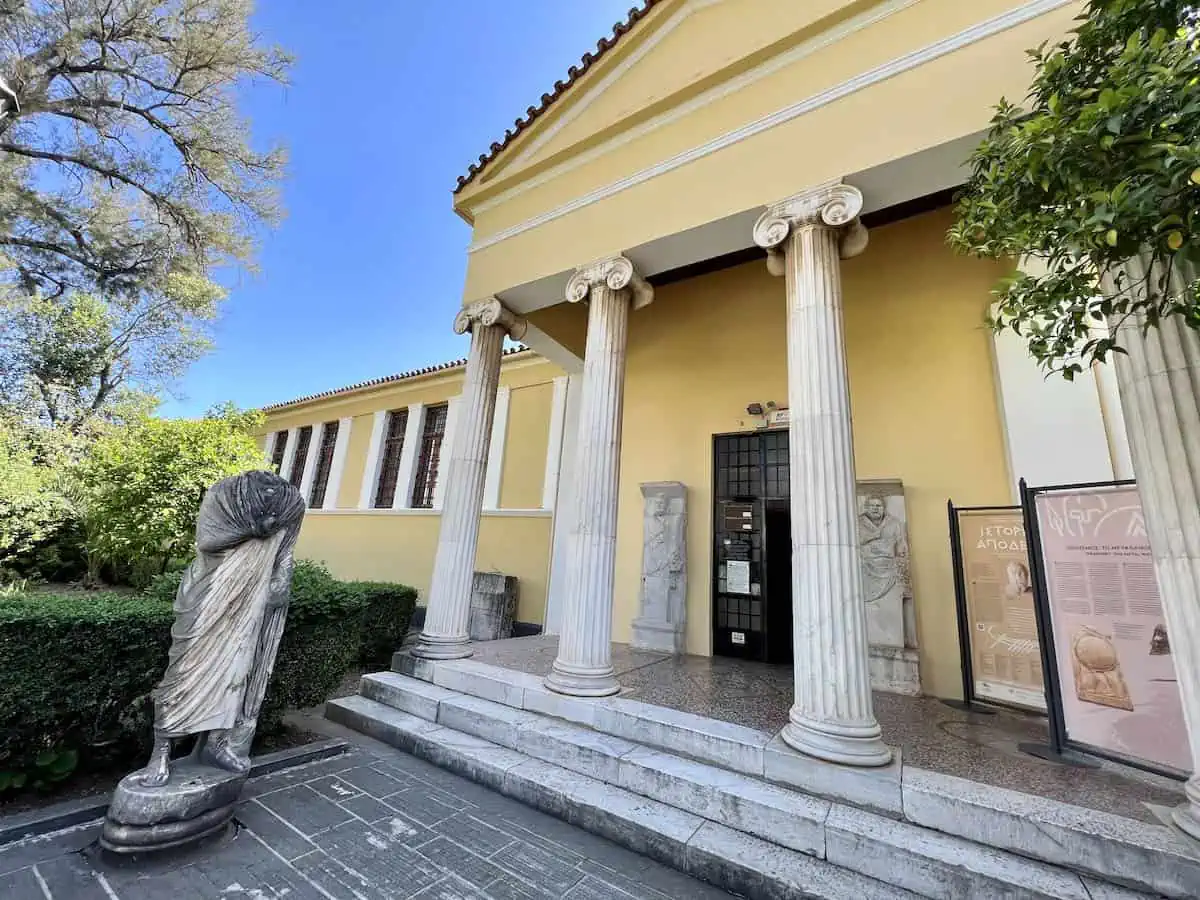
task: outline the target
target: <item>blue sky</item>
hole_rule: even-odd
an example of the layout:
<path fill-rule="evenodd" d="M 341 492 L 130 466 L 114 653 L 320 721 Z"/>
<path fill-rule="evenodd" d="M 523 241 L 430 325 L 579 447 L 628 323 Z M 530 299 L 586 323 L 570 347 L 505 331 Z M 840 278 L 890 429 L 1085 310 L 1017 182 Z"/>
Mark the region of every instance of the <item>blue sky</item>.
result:
<path fill-rule="evenodd" d="M 263 240 L 256 273 L 227 277 L 230 296 L 216 334 L 217 350 L 194 366 L 178 387 L 184 398 L 165 404 L 163 415 L 196 415 L 224 399 L 252 408 L 465 355 L 466 339 L 453 335 L 451 321 L 461 301 L 469 229 L 452 211 L 452 190 L 457 176 L 604 34 L 625 15 L 633 0 L 347 0 L 332 15 L 329 0 L 259 0 L 255 23 L 265 38 L 288 48 L 297 58 L 290 87 L 264 86 L 247 91 L 242 104 L 259 142 L 278 138 L 289 147 L 291 165 L 284 191 L 287 219 Z"/>

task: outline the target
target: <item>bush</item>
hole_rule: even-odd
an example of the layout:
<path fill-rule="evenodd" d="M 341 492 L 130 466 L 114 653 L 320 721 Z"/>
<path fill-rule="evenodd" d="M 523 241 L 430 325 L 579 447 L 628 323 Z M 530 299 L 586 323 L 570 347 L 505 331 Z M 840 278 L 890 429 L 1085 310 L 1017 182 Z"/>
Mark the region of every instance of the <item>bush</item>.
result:
<path fill-rule="evenodd" d="M 165 670 L 173 612 L 171 604 L 181 573 L 172 573 L 159 577 L 145 595 L 28 593 L 0 599 L 0 794 L 12 784 L 12 774 L 57 779 L 68 763 L 87 769 L 138 764 L 149 746 L 153 711 L 149 695 Z M 333 579 L 322 566 L 300 562 L 296 570 L 286 628 L 259 721 L 259 734 L 274 731 L 286 709 L 313 706 L 327 699 L 359 656 L 365 606 L 364 595 Z"/>
<path fill-rule="evenodd" d="M 400 584 L 377 582 L 349 582 L 348 587 L 361 595 L 365 603 L 364 626 L 358 663 L 367 668 L 386 668 L 390 666 L 392 654 L 400 648 L 409 629 L 417 598 L 417 592 L 414 588 Z"/>
<path fill-rule="evenodd" d="M 0 583 L 8 578 L 39 577 L 38 556 L 40 550 L 53 543 L 70 521 L 71 505 L 60 489 L 59 480 L 54 471 L 37 463 L 33 448 L 27 446 L 19 433 L 0 420 Z"/>

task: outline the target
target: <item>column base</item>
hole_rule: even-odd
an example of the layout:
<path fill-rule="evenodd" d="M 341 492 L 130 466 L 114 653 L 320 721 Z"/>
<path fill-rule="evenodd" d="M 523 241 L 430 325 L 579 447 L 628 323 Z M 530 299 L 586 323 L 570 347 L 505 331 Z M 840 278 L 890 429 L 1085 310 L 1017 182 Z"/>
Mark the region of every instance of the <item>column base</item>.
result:
<path fill-rule="evenodd" d="M 818 759 L 840 764 L 863 767 L 879 767 L 887 765 L 892 760 L 892 750 L 883 742 L 878 724 L 873 723 L 869 726 L 852 726 L 818 721 L 806 718 L 793 709 L 790 714 L 790 720 L 781 733 L 783 740 L 795 750 Z"/>
<path fill-rule="evenodd" d="M 1176 825 L 1190 837 L 1200 842 L 1200 779 L 1194 777 L 1185 784 L 1185 793 L 1188 798 L 1188 802 L 1177 807 L 1172 811 L 1172 819 Z"/>
<path fill-rule="evenodd" d="M 412 655 L 420 658 L 434 660 L 451 660 L 467 658 L 473 655 L 473 647 L 468 636 L 445 638 L 422 633 L 416 645 L 411 650 Z"/>
<path fill-rule="evenodd" d="M 614 695 L 620 691 L 620 686 L 615 677 L 615 671 L 611 665 L 600 668 L 593 668 L 570 666 L 555 660 L 551 673 L 544 680 L 545 686 L 554 692 L 570 696 L 583 697 L 602 697 Z"/>

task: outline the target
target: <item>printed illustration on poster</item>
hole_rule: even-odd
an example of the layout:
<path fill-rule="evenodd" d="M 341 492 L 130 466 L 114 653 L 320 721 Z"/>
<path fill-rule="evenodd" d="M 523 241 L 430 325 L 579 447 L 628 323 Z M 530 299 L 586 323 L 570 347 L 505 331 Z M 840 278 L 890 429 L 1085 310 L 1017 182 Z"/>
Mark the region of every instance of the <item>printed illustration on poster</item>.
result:
<path fill-rule="evenodd" d="M 1183 774 L 1191 764 L 1187 732 L 1141 503 L 1135 487 L 1103 485 L 1060 490 L 1040 489 L 1033 493 L 1045 588 L 1045 605 L 1051 630 L 1065 737 L 1069 744 L 1173 774 Z"/>
<path fill-rule="evenodd" d="M 966 630 L 969 640 L 970 677 L 975 699 L 1039 711 L 1046 711 L 1044 680 L 1026 538 L 1021 509 L 1017 508 L 953 509 L 956 518 Z"/>

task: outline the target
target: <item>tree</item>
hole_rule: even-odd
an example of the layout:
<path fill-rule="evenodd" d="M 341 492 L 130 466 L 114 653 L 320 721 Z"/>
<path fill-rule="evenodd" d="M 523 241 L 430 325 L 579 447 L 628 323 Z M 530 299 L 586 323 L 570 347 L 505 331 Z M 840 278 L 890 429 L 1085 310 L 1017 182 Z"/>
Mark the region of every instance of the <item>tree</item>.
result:
<path fill-rule="evenodd" d="M 248 261 L 255 230 L 278 216 L 276 188 L 285 161 L 280 149 L 256 150 L 234 104 L 235 89 L 249 78 L 284 81 L 290 60 L 279 49 L 261 46 L 249 25 L 252 0 L 0 0 L 0 271 L 25 294 L 61 297 L 73 291 L 130 296 L 145 292 L 169 297 L 172 277 L 207 278 L 215 266 Z"/>
<path fill-rule="evenodd" d="M 23 438 L 20 429 L 0 419 L 0 584 L 10 574 L 18 574 L 23 558 L 52 536 L 70 516 L 70 505 L 59 484 L 60 476 L 52 469 L 38 464 L 35 452 Z"/>
<path fill-rule="evenodd" d="M 111 419 L 152 410 L 158 399 L 192 363 L 209 349 L 208 329 L 223 294 L 205 279 L 173 275 L 167 281 L 163 294 L 140 293 L 132 296 L 73 293 L 54 299 L 39 296 L 16 298 L 0 311 L 0 402 L 31 420 L 80 431 L 93 419 Z"/>
<path fill-rule="evenodd" d="M 1001 100 L 988 136 L 972 157 L 970 174 L 949 239 L 958 250 L 982 256 L 1036 261 L 1001 283 L 993 328 L 1009 327 L 1026 338 L 1033 357 L 1068 378 L 1117 350 L 1116 329 L 1131 315 L 1153 327 L 1165 316 L 1180 315 L 1191 327 L 1200 328 L 1200 284 L 1195 275 L 1200 256 L 1200 48 L 1192 3 L 1179 0 L 1091 0 L 1068 40 L 1030 52 L 1037 73 L 1023 109 Z M 1145 276 L 1131 277 L 1122 266 L 1134 256 L 1145 261 Z"/>
<path fill-rule="evenodd" d="M 107 429 L 95 443 L 79 468 L 86 544 L 90 572 L 94 578 L 101 566 L 110 566 L 129 574 L 136 581 L 162 570 L 171 559 L 189 556 L 194 538 L 194 526 L 202 496 L 209 486 L 222 478 L 265 466 L 262 451 L 248 429 L 261 426 L 262 416 L 226 406 L 199 420 L 166 420 L 149 417 L 128 426 Z"/>

